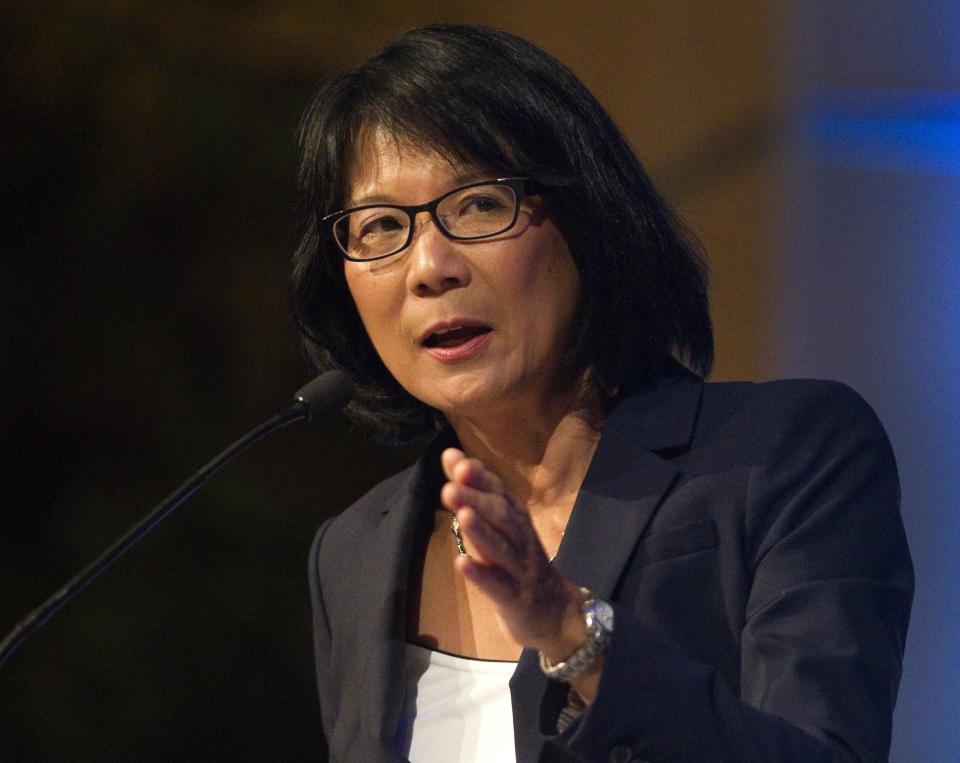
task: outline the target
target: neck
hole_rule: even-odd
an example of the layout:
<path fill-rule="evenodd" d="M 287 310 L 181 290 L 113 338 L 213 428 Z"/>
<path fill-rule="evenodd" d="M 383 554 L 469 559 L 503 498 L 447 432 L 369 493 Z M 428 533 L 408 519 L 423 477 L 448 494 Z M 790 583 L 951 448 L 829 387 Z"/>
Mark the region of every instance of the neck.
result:
<path fill-rule="evenodd" d="M 552 398 L 537 406 L 517 406 L 499 414 L 473 417 L 456 415 L 448 417 L 466 454 L 479 459 L 501 477 L 511 495 L 525 503 L 532 515 L 564 507 L 568 512 L 582 483 L 599 440 L 602 423 L 602 406 L 600 394 L 585 385 L 579 385 L 578 389 Z"/>

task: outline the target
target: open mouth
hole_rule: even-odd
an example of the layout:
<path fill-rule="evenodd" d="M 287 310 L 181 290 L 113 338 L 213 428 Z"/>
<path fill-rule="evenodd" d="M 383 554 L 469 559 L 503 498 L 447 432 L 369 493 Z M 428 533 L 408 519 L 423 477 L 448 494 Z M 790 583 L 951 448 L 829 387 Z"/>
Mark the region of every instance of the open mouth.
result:
<path fill-rule="evenodd" d="M 478 325 L 474 326 L 458 326 L 438 330 L 429 334 L 423 342 L 424 346 L 428 348 L 447 348 L 456 347 L 466 343 L 477 337 L 490 332 L 492 328 L 485 326 Z"/>

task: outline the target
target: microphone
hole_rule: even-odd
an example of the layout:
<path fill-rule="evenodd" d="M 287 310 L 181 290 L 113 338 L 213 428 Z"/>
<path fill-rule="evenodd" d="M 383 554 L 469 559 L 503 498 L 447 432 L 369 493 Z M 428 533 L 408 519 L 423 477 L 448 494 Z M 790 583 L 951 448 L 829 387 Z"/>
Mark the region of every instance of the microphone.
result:
<path fill-rule="evenodd" d="M 157 525 L 192 495 L 218 469 L 247 447 L 272 431 L 292 422 L 305 419 L 313 423 L 326 416 L 337 412 L 347 404 L 353 395 L 353 385 L 347 373 L 338 369 L 321 374 L 296 392 L 293 404 L 253 429 L 223 451 L 198 471 L 146 515 L 100 556 L 80 572 L 44 603 L 25 618 L 0 642 L 0 666 L 31 635 L 54 616 L 62 607 L 143 538 Z"/>
<path fill-rule="evenodd" d="M 294 408 L 298 402 L 307 409 L 305 417 L 309 422 L 314 423 L 326 416 L 337 412 L 349 402 L 353 395 L 353 385 L 347 373 L 339 369 L 335 369 L 325 372 L 312 380 L 295 393 L 294 397 L 295 401 Z"/>

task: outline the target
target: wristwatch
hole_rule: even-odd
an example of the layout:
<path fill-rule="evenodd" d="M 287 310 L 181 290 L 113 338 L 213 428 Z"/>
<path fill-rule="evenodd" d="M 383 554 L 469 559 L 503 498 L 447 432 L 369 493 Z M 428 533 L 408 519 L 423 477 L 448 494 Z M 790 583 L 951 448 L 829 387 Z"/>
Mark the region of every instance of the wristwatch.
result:
<path fill-rule="evenodd" d="M 612 605 L 607 601 L 587 591 L 588 599 L 582 604 L 581 611 L 584 617 L 587 634 L 587 640 L 565 660 L 552 666 L 541 651 L 539 657 L 541 670 L 550 679 L 566 682 L 587 670 L 607 649 L 613 633 L 614 613 Z"/>

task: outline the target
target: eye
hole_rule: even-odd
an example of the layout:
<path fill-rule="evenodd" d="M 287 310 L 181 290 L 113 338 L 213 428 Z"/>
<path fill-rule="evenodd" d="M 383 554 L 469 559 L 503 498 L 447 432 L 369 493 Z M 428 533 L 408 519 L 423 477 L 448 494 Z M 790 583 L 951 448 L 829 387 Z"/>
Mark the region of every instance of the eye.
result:
<path fill-rule="evenodd" d="M 355 236 L 362 241 L 376 240 L 381 237 L 392 236 L 405 230 L 407 224 L 405 215 L 398 210 L 386 209 L 375 209 L 365 213 L 356 213 L 357 220 L 355 224 Z"/>
<path fill-rule="evenodd" d="M 505 198 L 506 194 L 492 193 L 487 190 L 463 197 L 459 201 L 457 212 L 458 216 L 462 217 L 474 215 L 479 216 L 495 214 L 507 209 L 509 200 Z M 508 205 L 512 210 L 512 201 Z"/>

